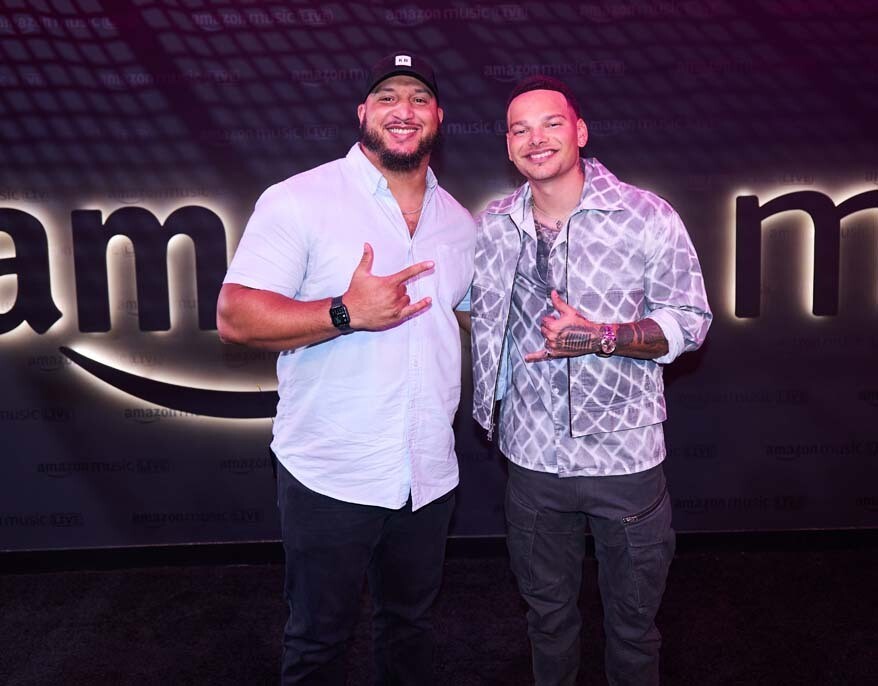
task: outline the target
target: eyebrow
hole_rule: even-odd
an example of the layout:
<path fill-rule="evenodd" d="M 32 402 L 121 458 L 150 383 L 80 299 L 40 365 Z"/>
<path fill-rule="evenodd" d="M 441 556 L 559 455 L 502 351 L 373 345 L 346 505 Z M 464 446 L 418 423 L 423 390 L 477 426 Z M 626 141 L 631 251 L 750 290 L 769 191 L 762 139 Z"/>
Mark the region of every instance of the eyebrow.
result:
<path fill-rule="evenodd" d="M 385 85 L 377 88 L 372 92 L 376 94 L 383 91 L 386 92 L 394 92 L 398 89 L 390 85 Z M 432 95 L 432 92 L 426 86 L 422 85 L 415 88 L 415 93 L 426 93 Z"/>
<path fill-rule="evenodd" d="M 542 118 L 542 121 L 548 121 L 548 120 L 560 117 L 566 119 L 568 118 L 561 112 L 553 114 L 547 115 Z M 528 122 L 525 120 L 518 120 L 509 124 L 509 127 L 520 125 L 527 125 Z"/>

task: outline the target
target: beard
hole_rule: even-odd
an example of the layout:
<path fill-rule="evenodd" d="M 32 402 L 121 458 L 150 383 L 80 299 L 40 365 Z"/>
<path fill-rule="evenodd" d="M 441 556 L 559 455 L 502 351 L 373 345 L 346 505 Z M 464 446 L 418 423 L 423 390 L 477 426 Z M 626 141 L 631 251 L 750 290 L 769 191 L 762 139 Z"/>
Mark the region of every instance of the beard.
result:
<path fill-rule="evenodd" d="M 410 153 L 401 153 L 390 150 L 385 144 L 376 130 L 367 126 L 364 119 L 360 125 L 360 144 L 364 147 L 377 155 L 383 167 L 389 171 L 396 172 L 409 172 L 418 168 L 424 158 L 430 155 L 440 140 L 440 128 L 432 134 L 422 139 L 415 150 Z"/>

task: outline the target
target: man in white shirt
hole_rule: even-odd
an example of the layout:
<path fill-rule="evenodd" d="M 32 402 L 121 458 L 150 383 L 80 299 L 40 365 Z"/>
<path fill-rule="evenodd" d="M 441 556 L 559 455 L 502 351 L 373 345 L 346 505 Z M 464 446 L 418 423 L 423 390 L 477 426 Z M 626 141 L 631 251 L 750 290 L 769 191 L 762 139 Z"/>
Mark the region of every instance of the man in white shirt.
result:
<path fill-rule="evenodd" d="M 285 596 L 290 611 L 284 634 L 282 684 L 344 684 L 344 649 L 359 615 L 363 577 L 367 576 L 373 603 L 377 683 L 428 684 L 432 660 L 431 609 L 440 584 L 446 536 L 458 478 L 452 422 L 460 396 L 460 337 L 454 309 L 464 297 L 472 277 L 474 223 L 469 213 L 439 186 L 428 162 L 443 120 L 433 68 L 417 56 L 397 52 L 376 63 L 365 100 L 358 107 L 361 137 L 346 156 L 269 187 L 259 199 L 225 278 L 218 305 L 218 329 L 223 340 L 278 351 L 279 397 L 272 448 L 278 460 L 278 499 L 286 559 Z"/>

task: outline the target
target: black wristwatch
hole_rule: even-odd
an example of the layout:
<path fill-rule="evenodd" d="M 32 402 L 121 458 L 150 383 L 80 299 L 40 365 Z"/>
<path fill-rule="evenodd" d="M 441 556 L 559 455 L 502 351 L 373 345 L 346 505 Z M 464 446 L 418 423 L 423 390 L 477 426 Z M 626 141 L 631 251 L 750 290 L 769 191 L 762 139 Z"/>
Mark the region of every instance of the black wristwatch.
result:
<path fill-rule="evenodd" d="M 350 316 L 347 308 L 342 301 L 342 296 L 337 296 L 332 299 L 329 313 L 332 323 L 343 335 L 351 332 L 354 330 L 350 327 Z"/>

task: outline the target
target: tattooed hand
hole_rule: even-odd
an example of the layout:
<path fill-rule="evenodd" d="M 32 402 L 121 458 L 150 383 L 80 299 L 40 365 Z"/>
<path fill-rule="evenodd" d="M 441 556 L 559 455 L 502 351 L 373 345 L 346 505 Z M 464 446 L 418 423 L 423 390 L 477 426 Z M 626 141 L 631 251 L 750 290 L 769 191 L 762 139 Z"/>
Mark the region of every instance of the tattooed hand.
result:
<path fill-rule="evenodd" d="M 541 321 L 540 332 L 546 340 L 545 350 L 526 354 L 525 361 L 534 362 L 556 357 L 571 357 L 593 353 L 599 349 L 600 337 L 600 325 L 585 318 L 560 298 L 556 290 L 552 290 L 551 297 L 558 316 L 546 316 Z"/>
<path fill-rule="evenodd" d="M 540 330 L 547 343 L 543 350 L 527 354 L 524 359 L 528 362 L 537 362 L 556 357 L 563 358 L 595 353 L 600 350 L 601 324 L 593 322 L 584 317 L 560 298 L 554 289 L 551 294 L 553 304 L 557 311 L 557 316 L 547 316 L 542 319 Z M 655 359 L 668 353 L 668 343 L 660 326 L 651 318 L 644 318 L 638 321 L 620 324 L 610 324 L 615 330 L 617 338 L 617 345 L 614 355 L 641 359 Z"/>

